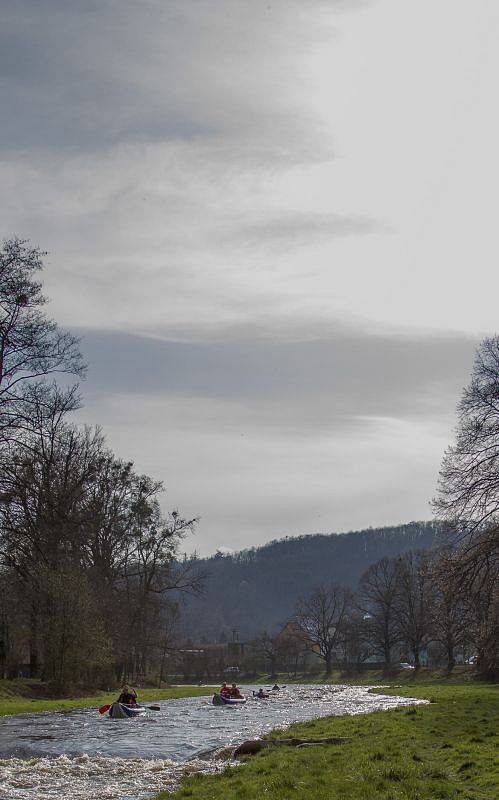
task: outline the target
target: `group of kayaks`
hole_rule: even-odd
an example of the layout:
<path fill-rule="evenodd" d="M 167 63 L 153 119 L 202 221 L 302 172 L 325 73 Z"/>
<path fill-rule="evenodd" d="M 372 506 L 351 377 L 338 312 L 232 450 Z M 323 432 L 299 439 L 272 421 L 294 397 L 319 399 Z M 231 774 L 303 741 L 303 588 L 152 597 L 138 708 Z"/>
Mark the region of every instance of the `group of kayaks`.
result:
<path fill-rule="evenodd" d="M 159 711 L 160 707 L 156 705 L 147 706 L 143 706 L 136 704 L 130 705 L 116 701 L 111 704 L 103 706 L 99 710 L 99 714 L 105 714 L 114 719 L 123 719 L 139 717 L 146 713 L 147 710 Z M 248 698 L 244 696 L 240 693 L 236 696 L 231 696 L 223 692 L 218 692 L 213 695 L 212 702 L 214 706 L 242 706 L 246 704 Z M 253 699 L 269 699 L 270 694 L 260 689 L 259 692 L 252 691 Z M 276 685 L 269 692 L 274 692 L 281 688 Z"/>
<path fill-rule="evenodd" d="M 222 692 L 218 692 L 213 695 L 212 704 L 216 706 L 222 706 L 226 705 L 233 706 L 241 706 L 246 704 L 248 698 L 240 694 L 237 696 L 231 696 Z M 270 699 L 271 694 L 260 689 L 258 692 L 253 691 L 252 694 L 253 699 Z M 271 693 L 278 691 L 281 687 L 275 685 L 270 691 Z"/>

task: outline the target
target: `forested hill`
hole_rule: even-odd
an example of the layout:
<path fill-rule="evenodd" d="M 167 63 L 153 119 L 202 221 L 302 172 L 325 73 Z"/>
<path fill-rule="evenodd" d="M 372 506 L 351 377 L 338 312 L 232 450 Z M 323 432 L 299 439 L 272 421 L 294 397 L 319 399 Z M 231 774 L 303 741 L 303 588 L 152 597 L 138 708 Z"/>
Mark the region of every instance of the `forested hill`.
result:
<path fill-rule="evenodd" d="M 219 641 L 221 637 L 231 637 L 232 628 L 237 628 L 243 641 L 267 629 L 270 633 L 279 628 L 292 614 L 298 597 L 306 595 L 319 583 L 336 582 L 355 587 L 360 576 L 368 566 L 385 556 L 393 556 L 411 549 L 427 548 L 433 544 L 438 529 L 434 522 L 412 522 L 404 525 L 339 534 L 315 534 L 273 541 L 264 546 L 228 555 L 219 554 L 200 561 L 200 567 L 209 574 L 205 592 L 201 598 L 190 599 L 184 613 L 185 632 L 193 640 Z"/>

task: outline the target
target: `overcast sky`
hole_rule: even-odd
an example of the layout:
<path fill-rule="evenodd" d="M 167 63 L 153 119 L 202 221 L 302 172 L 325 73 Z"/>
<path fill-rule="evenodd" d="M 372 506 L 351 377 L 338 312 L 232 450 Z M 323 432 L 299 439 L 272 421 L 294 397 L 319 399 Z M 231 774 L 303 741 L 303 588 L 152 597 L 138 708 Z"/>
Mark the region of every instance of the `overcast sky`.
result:
<path fill-rule="evenodd" d="M 339 531 L 427 518 L 442 454 L 452 437 L 456 401 L 468 378 L 477 341 L 496 332 L 499 282 L 497 260 L 499 4 L 494 0 L 87 0 L 2 0 L 0 11 L 0 162 L 1 236 L 25 236 L 49 252 L 45 280 L 52 317 L 81 334 L 89 368 L 79 420 L 102 425 L 115 452 L 166 484 L 165 506 L 201 519 L 195 539 L 186 545 L 203 553 L 254 545 L 288 534 Z"/>

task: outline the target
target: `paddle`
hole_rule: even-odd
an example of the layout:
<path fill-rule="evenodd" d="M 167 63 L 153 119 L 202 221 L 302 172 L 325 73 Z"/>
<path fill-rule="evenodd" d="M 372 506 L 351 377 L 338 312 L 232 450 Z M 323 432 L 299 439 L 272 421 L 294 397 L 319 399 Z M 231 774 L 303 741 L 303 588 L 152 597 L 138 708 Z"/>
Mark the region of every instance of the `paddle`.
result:
<path fill-rule="evenodd" d="M 99 708 L 99 714 L 103 714 L 107 712 L 111 706 L 111 704 L 107 704 Z M 162 710 L 161 709 L 159 705 L 151 705 L 149 706 L 144 706 L 149 710 L 158 711 Z"/>

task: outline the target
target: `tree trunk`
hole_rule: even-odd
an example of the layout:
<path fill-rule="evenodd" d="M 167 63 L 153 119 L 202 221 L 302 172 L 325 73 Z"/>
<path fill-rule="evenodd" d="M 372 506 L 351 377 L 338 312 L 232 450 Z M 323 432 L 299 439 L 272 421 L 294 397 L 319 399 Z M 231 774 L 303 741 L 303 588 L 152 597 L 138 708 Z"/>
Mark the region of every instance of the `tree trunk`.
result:
<path fill-rule="evenodd" d="M 331 654 L 329 654 L 325 657 L 326 675 L 330 675 L 332 670 L 331 666 L 332 662 L 332 658 Z"/>
<path fill-rule="evenodd" d="M 447 670 L 450 674 L 452 672 L 455 666 L 454 644 L 453 640 L 448 639 L 446 644 L 447 658 Z"/>
<path fill-rule="evenodd" d="M 161 685 L 163 680 L 164 674 L 164 670 L 166 658 L 166 645 L 162 651 L 160 665 L 158 684 L 158 688 L 161 688 Z"/>
<path fill-rule="evenodd" d="M 38 622 L 35 609 L 32 609 L 30 617 L 30 640 L 29 644 L 30 662 L 30 677 L 34 678 L 39 676 L 39 667 L 38 644 Z"/>
<path fill-rule="evenodd" d="M 7 676 L 7 665 L 9 653 L 9 635 L 7 621 L 2 621 L 2 624 L 0 628 L 0 678 L 4 680 Z"/>

